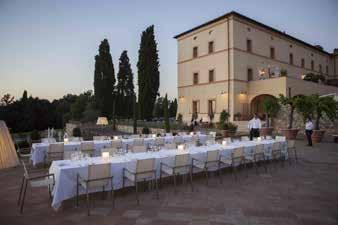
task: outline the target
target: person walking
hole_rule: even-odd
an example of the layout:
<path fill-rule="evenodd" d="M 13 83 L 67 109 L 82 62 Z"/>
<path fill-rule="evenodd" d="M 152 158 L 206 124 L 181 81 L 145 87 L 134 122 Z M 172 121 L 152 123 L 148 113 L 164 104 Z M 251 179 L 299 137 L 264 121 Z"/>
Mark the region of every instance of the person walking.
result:
<path fill-rule="evenodd" d="M 258 137 L 260 136 L 259 131 L 259 130 L 261 127 L 261 121 L 258 117 L 256 113 L 255 113 L 253 118 L 249 121 L 248 126 L 250 133 L 250 140 L 253 140 L 253 137 Z"/>
<path fill-rule="evenodd" d="M 305 132 L 308 142 L 308 146 L 312 146 L 312 138 L 311 138 L 313 130 L 313 126 L 314 126 L 311 118 L 310 117 L 306 120 L 305 127 Z"/>

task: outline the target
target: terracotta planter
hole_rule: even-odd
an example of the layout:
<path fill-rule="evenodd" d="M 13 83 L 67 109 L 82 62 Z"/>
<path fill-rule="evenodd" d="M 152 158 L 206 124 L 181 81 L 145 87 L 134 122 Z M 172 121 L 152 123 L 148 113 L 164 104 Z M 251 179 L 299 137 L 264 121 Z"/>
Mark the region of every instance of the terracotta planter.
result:
<path fill-rule="evenodd" d="M 311 136 L 313 144 L 314 143 L 319 143 L 321 142 L 325 132 L 325 130 L 313 130 L 312 136 Z"/>
<path fill-rule="evenodd" d="M 296 139 L 297 135 L 299 131 L 299 129 L 282 129 L 281 131 L 284 137 L 285 135 L 286 139 L 288 139 L 292 140 Z"/>
<path fill-rule="evenodd" d="M 273 131 L 273 127 L 262 127 L 260 130 L 260 136 L 271 136 Z"/>
<path fill-rule="evenodd" d="M 228 130 L 222 130 L 223 134 L 223 137 L 230 137 L 234 136 L 235 132 Z"/>

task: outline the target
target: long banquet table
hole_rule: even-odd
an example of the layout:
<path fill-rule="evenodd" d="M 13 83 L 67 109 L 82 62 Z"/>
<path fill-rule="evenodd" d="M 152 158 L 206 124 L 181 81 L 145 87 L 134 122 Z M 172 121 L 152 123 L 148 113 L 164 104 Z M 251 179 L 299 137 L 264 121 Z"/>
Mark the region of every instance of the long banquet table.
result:
<path fill-rule="evenodd" d="M 40 163 L 43 163 L 50 143 L 46 142 L 44 143 L 34 143 L 32 146 L 32 152 L 31 159 L 33 163 L 33 165 L 36 165 Z M 95 149 L 94 154 L 96 156 L 100 156 L 101 149 L 103 148 L 107 148 L 111 146 L 112 140 L 94 140 L 94 145 Z M 64 143 L 64 148 L 65 152 L 74 151 L 79 151 L 80 149 L 81 142 L 66 142 L 68 143 Z M 125 150 L 129 148 L 133 145 L 133 138 L 123 138 L 122 141 L 122 145 Z M 150 137 L 148 138 L 144 138 L 144 144 L 147 146 L 154 144 L 156 138 Z M 159 138 L 164 138 L 166 144 L 167 143 L 171 143 L 175 140 L 174 139 L 175 136 L 164 136 L 166 137 L 161 137 Z M 207 136 L 204 134 L 198 134 L 198 139 L 199 137 L 200 142 L 204 144 L 206 141 Z M 192 135 L 182 135 L 184 136 L 179 136 L 186 142 L 187 142 L 191 141 L 192 137 Z M 84 141 L 82 142 L 86 142 L 88 141 Z"/>
<path fill-rule="evenodd" d="M 205 161 L 207 152 L 211 150 L 221 150 L 221 155 L 230 158 L 232 152 L 236 147 L 243 146 L 246 156 L 252 155 L 254 151 L 255 146 L 259 144 L 263 144 L 265 153 L 268 157 L 271 157 L 272 144 L 277 140 L 263 140 L 261 141 L 245 141 L 232 143 L 225 146 L 218 144 L 190 147 L 186 150 L 182 151 L 175 149 L 164 149 L 155 152 L 135 153 L 128 153 L 124 155 L 110 157 L 109 160 L 98 157 L 94 157 L 76 161 L 66 160 L 54 161 L 49 169 L 49 173 L 55 174 L 55 185 L 52 193 L 53 195 L 52 207 L 57 210 L 63 201 L 76 196 L 76 178 L 77 174 L 85 178 L 88 176 L 88 165 L 92 164 L 111 163 L 111 170 L 113 177 L 113 190 L 122 188 L 122 174 L 123 168 L 135 169 L 137 160 L 140 159 L 151 158 L 155 158 L 156 171 L 159 177 L 160 162 L 163 162 L 169 165 L 173 165 L 174 163 L 175 155 L 185 153 L 190 153 L 190 156 Z M 283 153 L 287 158 L 287 145 L 285 141 L 279 141 L 281 144 Z M 80 188 L 80 193 L 84 194 L 84 190 Z M 126 186 L 133 184 L 127 182 Z"/>

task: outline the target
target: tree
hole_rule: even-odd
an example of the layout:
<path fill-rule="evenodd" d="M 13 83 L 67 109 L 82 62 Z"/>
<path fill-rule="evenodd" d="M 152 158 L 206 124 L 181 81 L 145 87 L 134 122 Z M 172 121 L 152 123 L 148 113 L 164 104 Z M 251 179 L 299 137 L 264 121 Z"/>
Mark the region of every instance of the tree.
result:
<path fill-rule="evenodd" d="M 314 110 L 316 117 L 315 126 L 315 130 L 319 130 L 320 128 L 320 126 L 319 126 L 321 118 L 325 115 L 332 121 L 334 121 L 336 117 L 336 103 L 333 97 L 329 96 L 321 97 L 317 94 L 313 95 L 312 96 L 312 97 L 314 105 Z"/>
<path fill-rule="evenodd" d="M 296 110 L 302 117 L 305 124 L 306 120 L 306 119 L 311 118 L 309 117 L 313 118 L 313 116 L 315 108 L 315 103 L 313 97 L 314 96 L 300 96 L 297 98 L 296 105 Z"/>
<path fill-rule="evenodd" d="M 155 103 L 154 110 L 154 115 L 156 118 L 160 118 L 164 117 L 164 98 L 162 97 L 158 97 Z"/>
<path fill-rule="evenodd" d="M 282 105 L 289 106 L 289 113 L 288 118 L 289 116 L 288 123 L 288 129 L 292 129 L 293 125 L 294 113 L 296 105 L 297 99 L 300 96 L 296 96 L 290 97 L 292 96 L 287 97 L 281 94 L 280 93 L 278 100 Z"/>
<path fill-rule="evenodd" d="M 174 100 L 170 102 L 169 111 L 170 118 L 171 117 L 175 117 L 176 119 L 177 109 L 177 99 L 175 98 Z"/>
<path fill-rule="evenodd" d="M 138 70 L 138 79 L 139 91 L 138 100 L 140 112 L 140 118 L 145 119 L 151 119 L 154 107 L 155 102 L 158 95 L 159 83 L 159 59 L 158 55 L 157 44 L 155 40 L 154 31 L 154 26 L 152 25 L 142 32 L 137 66 Z"/>
<path fill-rule="evenodd" d="M 271 118 L 275 117 L 280 109 L 280 106 L 278 102 L 275 98 L 265 98 L 263 102 L 263 108 L 266 114 L 266 127 L 270 127 L 270 118 Z"/>
<path fill-rule="evenodd" d="M 136 96 L 134 96 L 133 99 L 133 133 L 136 134 L 137 132 L 137 121 L 138 113 L 137 111 L 138 109 L 136 101 Z"/>
<path fill-rule="evenodd" d="M 165 129 L 167 133 L 170 132 L 170 124 L 169 120 L 168 105 L 168 100 L 167 95 L 166 93 L 163 104 L 164 111 L 164 115 Z"/>
<path fill-rule="evenodd" d="M 8 93 L 6 94 L 1 98 L 0 103 L 1 106 L 7 106 L 13 103 L 14 101 L 14 96 L 12 96 Z"/>
<path fill-rule="evenodd" d="M 110 52 L 110 47 L 107 39 L 104 39 L 101 43 L 99 47 L 99 54 L 95 56 L 95 60 L 94 83 L 94 91 L 95 99 L 103 116 L 106 116 L 110 118 L 112 111 L 113 105 L 113 94 L 115 81 L 114 68 L 112 58 Z"/>
<path fill-rule="evenodd" d="M 123 51 L 120 57 L 119 62 L 119 70 L 117 75 L 118 83 L 116 88 L 117 90 L 117 103 L 116 103 L 118 111 L 117 110 L 117 115 L 121 117 L 129 118 L 131 116 L 132 112 L 133 101 L 133 97 L 135 94 L 134 92 L 133 75 L 131 67 L 127 53 L 127 51 Z"/>

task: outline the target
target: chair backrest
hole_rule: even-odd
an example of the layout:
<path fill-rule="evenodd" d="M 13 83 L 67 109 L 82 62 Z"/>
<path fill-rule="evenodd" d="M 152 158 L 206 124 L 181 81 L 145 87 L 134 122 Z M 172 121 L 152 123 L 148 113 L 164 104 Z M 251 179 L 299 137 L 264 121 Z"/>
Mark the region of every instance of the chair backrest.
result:
<path fill-rule="evenodd" d="M 272 136 L 266 136 L 266 138 L 265 136 L 266 140 L 272 140 Z"/>
<path fill-rule="evenodd" d="M 68 138 L 70 142 L 78 142 L 83 141 L 83 138 L 81 137 L 70 137 Z"/>
<path fill-rule="evenodd" d="M 232 154 L 233 158 L 237 158 L 244 157 L 244 147 L 238 147 L 234 149 Z"/>
<path fill-rule="evenodd" d="M 275 139 L 277 141 L 285 141 L 286 139 L 286 137 L 284 136 L 276 136 Z"/>
<path fill-rule="evenodd" d="M 211 134 L 209 134 L 209 136 L 208 134 L 206 138 L 207 140 L 208 141 L 214 141 L 216 136 L 215 136 Z"/>
<path fill-rule="evenodd" d="M 21 162 L 21 163 L 23 167 L 24 171 L 24 177 L 27 179 L 29 179 L 29 174 L 25 163 L 22 159 Z"/>
<path fill-rule="evenodd" d="M 175 167 L 179 167 L 188 165 L 189 154 L 177 154 L 175 157 Z"/>
<path fill-rule="evenodd" d="M 231 137 L 227 137 L 222 139 L 228 143 L 232 143 L 232 141 Z"/>
<path fill-rule="evenodd" d="M 108 140 L 111 138 L 108 136 L 93 136 L 93 140 L 98 140 L 96 141 L 101 140 Z"/>
<path fill-rule="evenodd" d="M 255 154 L 264 153 L 264 145 L 262 144 L 258 144 L 260 145 L 256 145 L 255 148 Z"/>
<path fill-rule="evenodd" d="M 187 133 L 185 132 L 179 132 L 177 133 L 181 136 L 187 135 Z"/>
<path fill-rule="evenodd" d="M 132 152 L 135 153 L 146 152 L 147 150 L 146 146 L 142 145 L 134 145 L 132 148 Z"/>
<path fill-rule="evenodd" d="M 172 133 L 166 133 L 165 136 L 173 136 Z"/>
<path fill-rule="evenodd" d="M 103 148 L 101 149 L 101 153 L 104 152 L 109 152 L 109 155 L 112 156 L 117 153 L 117 148 L 110 147 L 112 148 Z"/>
<path fill-rule="evenodd" d="M 138 134 L 134 134 L 129 136 L 131 137 L 129 138 L 140 138 L 140 135 Z"/>
<path fill-rule="evenodd" d="M 94 148 L 94 142 L 92 141 L 87 141 L 85 142 L 81 142 L 80 147 L 80 149 L 85 151 L 88 150 L 94 150 L 95 146 Z"/>
<path fill-rule="evenodd" d="M 144 139 L 142 138 L 135 138 L 133 141 L 133 145 L 135 146 L 139 146 L 144 145 Z"/>
<path fill-rule="evenodd" d="M 105 186 L 111 181 L 110 176 L 111 178 L 111 165 L 110 163 L 107 163 L 103 164 L 93 164 L 88 166 L 88 180 L 94 180 L 96 181 L 92 181 L 88 183 L 88 188 L 100 187 Z M 102 180 L 97 180 L 95 179 L 100 179 Z"/>
<path fill-rule="evenodd" d="M 274 142 L 272 146 L 272 151 L 280 150 L 281 146 L 280 148 L 280 143 L 278 142 Z"/>
<path fill-rule="evenodd" d="M 155 140 L 155 145 L 162 146 L 165 144 L 165 141 L 163 137 L 157 137 Z"/>
<path fill-rule="evenodd" d="M 51 143 L 49 146 L 48 150 L 46 151 L 49 153 L 60 153 L 64 152 L 64 143 Z"/>
<path fill-rule="evenodd" d="M 295 148 L 295 140 L 288 140 L 287 143 L 288 148 Z"/>
<path fill-rule="evenodd" d="M 122 148 L 122 140 L 112 140 L 112 142 L 111 146 L 114 148 Z"/>
<path fill-rule="evenodd" d="M 208 151 L 207 154 L 207 162 L 218 161 L 219 159 L 219 150 L 210 150 L 212 151 Z"/>
<path fill-rule="evenodd" d="M 242 136 L 241 139 L 241 141 L 249 141 L 250 140 L 248 136 Z"/>
<path fill-rule="evenodd" d="M 169 149 L 176 149 L 177 145 L 176 147 L 176 143 L 166 143 L 164 146 L 164 148 Z"/>
<path fill-rule="evenodd" d="M 155 168 L 155 159 L 153 158 L 148 158 L 150 159 L 145 159 L 137 160 L 136 169 L 136 173 L 141 173 L 151 171 L 155 169 L 154 166 Z"/>

